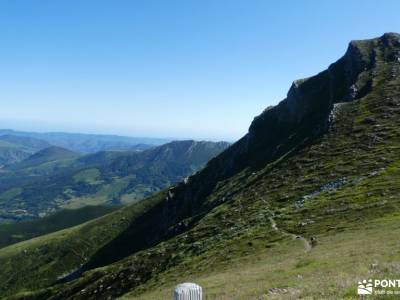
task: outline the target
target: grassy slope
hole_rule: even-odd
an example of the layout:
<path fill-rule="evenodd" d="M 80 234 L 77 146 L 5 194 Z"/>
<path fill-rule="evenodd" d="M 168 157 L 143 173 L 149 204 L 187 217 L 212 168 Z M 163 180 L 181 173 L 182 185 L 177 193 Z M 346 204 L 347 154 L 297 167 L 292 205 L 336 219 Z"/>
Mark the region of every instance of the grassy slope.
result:
<path fill-rule="evenodd" d="M 49 266 L 46 253 L 32 261 L 23 257 L 25 248 L 43 250 L 41 241 L 36 239 L 36 244 L 20 244 L 0 250 L 0 263 L 8 268 L 0 274 L 0 279 L 3 296 L 18 291 L 46 287 L 56 280 L 56 275 L 79 266 L 84 260 L 64 260 L 64 255 L 71 256 L 74 248 L 83 244 L 78 240 L 93 237 L 92 248 L 86 253 L 92 266 L 104 266 L 87 272 L 77 280 L 32 293 L 28 292 L 22 296 L 34 299 L 105 299 L 117 296 L 148 299 L 170 297 L 170 288 L 179 282 L 193 279 L 205 286 L 210 299 L 236 296 L 240 299 L 261 298 L 273 287 L 284 288 L 295 297 L 299 295 L 319 298 L 353 296 L 356 279 L 372 274 L 396 278 L 398 254 L 394 237 L 398 232 L 397 223 L 399 216 L 398 196 L 400 177 L 400 96 L 400 80 L 391 76 L 391 67 L 377 60 L 379 74 L 374 77 L 373 90 L 363 98 L 340 106 L 328 133 L 316 140 L 311 141 L 257 170 L 246 168 L 216 185 L 204 203 L 212 204 L 206 214 L 179 219 L 175 229 L 186 228 L 172 235 L 145 243 L 146 224 L 141 228 L 136 227 L 141 221 L 152 222 L 146 215 L 158 216 L 157 209 L 168 201 L 163 194 L 138 204 L 151 203 L 152 207 L 144 213 L 137 204 L 119 214 L 126 214 L 135 209 L 130 223 L 120 227 L 107 239 L 99 239 L 100 227 L 89 224 L 73 229 L 65 237 L 61 233 L 44 238 L 55 261 Z M 115 213 L 103 218 L 103 229 L 105 234 Z M 317 236 L 318 244 L 307 252 L 311 236 Z M 30 271 L 29 276 L 21 278 L 10 270 Z M 50 274 L 44 269 L 36 269 L 41 265 L 52 268 Z M 56 246 L 60 247 L 70 245 L 63 254 Z M 83 235 L 83 229 L 96 231 Z M 336 189 L 322 189 L 336 184 Z M 179 215 L 183 207 L 179 207 L 175 213 Z M 363 245 L 369 245 L 368 249 L 360 250 Z M 117 254 L 131 254 L 121 258 Z M 150 231 L 147 238 L 154 238 Z M 383 241 L 382 235 L 390 237 Z M 302 238 L 292 240 L 296 235 Z"/>
<path fill-rule="evenodd" d="M 395 250 L 399 245 L 397 238 L 400 233 L 399 225 L 400 215 L 398 213 L 379 218 L 358 227 L 348 228 L 343 232 L 334 234 L 326 234 L 318 236 L 318 245 L 307 253 L 301 241 L 288 238 L 279 242 L 279 247 L 267 247 L 262 243 L 251 247 L 251 254 L 234 260 L 229 263 L 215 263 L 200 272 L 179 267 L 171 270 L 156 280 L 151 280 L 142 287 L 146 292 L 129 293 L 119 298 L 125 300 L 141 300 L 170 299 L 171 292 L 177 282 L 195 282 L 201 285 L 205 292 L 205 299 L 296 299 L 300 298 L 323 299 L 360 299 L 356 294 L 357 281 L 368 278 L 397 278 L 400 265 L 400 252 Z M 386 232 L 383 240 L 381 232 Z M 386 295 L 383 299 L 391 299 Z"/>
<path fill-rule="evenodd" d="M 202 285 L 206 292 L 207 299 L 263 299 L 267 297 L 282 299 L 304 297 L 312 297 L 318 299 L 336 299 L 348 297 L 356 298 L 356 284 L 358 280 L 368 278 L 397 278 L 400 262 L 399 242 L 397 237 L 400 232 L 400 202 L 398 198 L 400 177 L 400 161 L 396 161 L 380 174 L 369 177 L 356 184 L 350 184 L 336 191 L 322 193 L 304 206 L 300 212 L 284 210 L 275 211 L 276 217 L 280 215 L 278 225 L 279 238 L 271 235 L 269 224 L 265 224 L 264 232 L 257 235 L 253 232 L 250 236 L 227 243 L 207 255 L 181 264 L 150 280 L 134 292 L 126 294 L 122 299 L 168 299 L 176 282 L 193 281 Z M 317 237 L 317 243 L 310 251 L 301 240 L 294 236 Z M 271 295 L 268 290 L 274 288 L 286 289 Z M 289 227 L 287 219 L 293 224 L 293 228 Z M 301 221 L 310 223 L 300 226 Z M 305 215 L 304 210 L 310 211 Z"/>
<path fill-rule="evenodd" d="M 68 160 L 72 160 L 79 157 L 79 154 L 63 148 L 52 146 L 41 150 L 35 153 L 26 159 L 20 162 L 11 165 L 7 168 L 11 170 L 16 170 L 23 169 L 26 171 L 27 169 L 34 168 L 37 166 L 42 167 L 48 163 L 61 161 Z"/>
<path fill-rule="evenodd" d="M 12 223 L 0 224 L 0 248 L 36 237 L 77 225 L 102 216 L 118 209 L 118 206 L 87 206 L 83 208 L 71 210 L 62 210 L 50 216 L 30 221 Z"/>
<path fill-rule="evenodd" d="M 0 278 L 1 283 L 0 290 L 0 296 L 9 295 L 19 291 L 34 289 L 39 286 L 47 286 L 55 283 L 59 277 L 64 275 L 86 262 L 88 258 L 96 252 L 101 247 L 112 240 L 126 228 L 130 223 L 136 217 L 150 208 L 158 202 L 162 198 L 163 194 L 159 194 L 143 202 L 137 203 L 129 208 L 117 211 L 84 224 L 9 246 L 0 250 L 0 263 L 1 267 Z"/>

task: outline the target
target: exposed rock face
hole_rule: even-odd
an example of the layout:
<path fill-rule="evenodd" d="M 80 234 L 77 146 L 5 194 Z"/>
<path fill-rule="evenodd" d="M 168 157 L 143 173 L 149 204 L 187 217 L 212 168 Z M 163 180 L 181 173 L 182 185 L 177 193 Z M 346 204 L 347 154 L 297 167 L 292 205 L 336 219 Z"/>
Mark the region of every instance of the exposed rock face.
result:
<path fill-rule="evenodd" d="M 234 152 L 227 166 L 234 165 L 233 168 L 240 168 L 241 157 L 247 157 L 247 162 L 242 165 L 253 164 L 248 159 L 258 158 L 257 160 L 270 161 L 302 141 L 307 137 L 318 135 L 326 130 L 327 121 L 334 104 L 342 102 L 352 101 L 362 97 L 371 89 L 371 79 L 374 75 L 374 70 L 376 66 L 376 56 L 378 52 L 383 52 L 384 59 L 389 62 L 398 60 L 400 56 L 400 35 L 395 33 L 386 33 L 382 37 L 369 40 L 354 41 L 350 43 L 344 56 L 334 63 L 326 70 L 310 78 L 294 81 L 285 99 L 274 107 L 270 107 L 254 119 L 247 135 L 228 150 Z M 257 165 L 257 161 L 253 165 Z"/>
<path fill-rule="evenodd" d="M 310 78 L 294 81 L 288 93 L 286 98 L 273 108 L 263 112 L 262 114 L 255 118 L 250 127 L 247 137 L 247 144 L 250 149 L 262 141 L 262 146 L 273 146 L 283 141 L 297 132 L 299 127 L 305 127 L 307 123 L 313 123 L 314 129 L 319 132 L 321 128 L 315 128 L 318 126 L 323 126 L 323 122 L 332 108 L 334 103 L 342 102 L 356 99 L 359 95 L 359 91 L 365 87 L 357 80 L 361 73 L 371 68 L 372 57 L 371 53 L 365 51 L 364 42 L 351 42 L 345 55 L 326 70 Z"/>

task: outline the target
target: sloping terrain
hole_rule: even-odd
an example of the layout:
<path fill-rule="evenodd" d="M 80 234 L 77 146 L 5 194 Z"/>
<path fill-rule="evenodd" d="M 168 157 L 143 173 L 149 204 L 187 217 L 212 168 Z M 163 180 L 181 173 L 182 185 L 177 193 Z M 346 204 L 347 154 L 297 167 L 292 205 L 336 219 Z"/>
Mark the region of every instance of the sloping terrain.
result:
<path fill-rule="evenodd" d="M 50 146 L 35 153 L 30 156 L 22 161 L 8 166 L 8 169 L 12 170 L 25 169 L 48 163 L 53 161 L 68 160 L 78 158 L 79 154 L 69 150 L 59 147 L 54 146 Z"/>
<path fill-rule="evenodd" d="M 170 299 L 172 287 L 179 282 L 193 280 L 203 285 L 207 299 L 316 298 L 320 299 L 356 297 L 356 281 L 373 276 L 396 278 L 400 262 L 397 237 L 399 232 L 400 146 L 400 34 L 386 34 L 378 39 L 351 42 L 345 55 L 326 70 L 310 78 L 294 82 L 286 99 L 276 106 L 265 111 L 253 121 L 247 135 L 208 163 L 204 169 L 182 182 L 147 199 L 88 223 L 10 246 L 0 250 L 0 295 L 17 299 Z"/>
<path fill-rule="evenodd" d="M 131 151 L 108 151 L 82 156 L 68 150 L 54 146 L 40 151 L 25 160 L 5 168 L 0 176 L 0 218 L 7 220 L 29 219 L 50 214 L 62 208 L 78 208 L 88 205 L 125 204 L 138 201 L 171 184 L 182 180 L 201 168 L 208 160 L 223 151 L 229 144 L 224 142 L 216 143 L 212 142 L 178 141 L 173 142 L 141 152 Z"/>
<path fill-rule="evenodd" d="M 6 165 L 21 161 L 25 159 L 34 153 L 45 148 L 51 146 L 47 142 L 40 140 L 32 138 L 26 137 L 22 137 L 10 135 L 0 135 L 0 168 Z"/>
<path fill-rule="evenodd" d="M 0 248 L 39 236 L 43 235 L 81 224 L 109 213 L 118 209 L 121 206 L 87 206 L 79 209 L 62 210 L 47 217 L 35 219 L 30 221 L 26 221 L 13 223 L 0 224 Z"/>

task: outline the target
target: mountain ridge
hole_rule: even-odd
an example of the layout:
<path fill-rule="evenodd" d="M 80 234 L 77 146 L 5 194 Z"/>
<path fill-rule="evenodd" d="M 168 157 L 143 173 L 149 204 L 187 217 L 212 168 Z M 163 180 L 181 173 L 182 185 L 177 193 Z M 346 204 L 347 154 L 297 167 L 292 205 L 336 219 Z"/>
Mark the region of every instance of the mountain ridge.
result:
<path fill-rule="evenodd" d="M 31 167 L 45 163 L 62 159 L 72 159 L 80 156 L 79 154 L 70 150 L 61 147 L 55 146 L 50 146 L 36 152 L 30 156 L 20 162 L 11 164 L 11 165 L 7 167 L 14 170 L 24 168 Z"/>
<path fill-rule="evenodd" d="M 11 164 L 25 159 L 37 151 L 41 150 L 51 145 L 46 142 L 41 140 L 28 137 L 21 137 L 10 135 L 0 135 L 0 164 L 5 165 Z"/>
<path fill-rule="evenodd" d="M 57 146 L 85 154 L 108 150 L 142 150 L 151 148 L 153 146 L 160 145 L 171 141 L 172 139 L 137 137 L 132 137 L 116 135 L 96 134 L 71 133 L 61 132 L 42 132 L 44 133 L 34 132 L 18 131 L 10 129 L 0 129 L 0 137 L 6 135 L 10 135 L 43 140 L 52 145 Z"/>

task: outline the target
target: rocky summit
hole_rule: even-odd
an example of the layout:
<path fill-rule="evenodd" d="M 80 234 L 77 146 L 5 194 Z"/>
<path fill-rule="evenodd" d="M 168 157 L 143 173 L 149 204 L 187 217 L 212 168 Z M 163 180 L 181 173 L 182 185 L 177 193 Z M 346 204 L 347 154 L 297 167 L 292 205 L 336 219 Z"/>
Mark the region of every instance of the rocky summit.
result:
<path fill-rule="evenodd" d="M 2 298 L 20 299 L 170 299 L 174 285 L 183 282 L 197 282 L 208 299 L 280 299 L 313 298 L 320 299 L 357 298 L 357 282 L 369 278 L 397 278 L 400 265 L 399 236 L 400 205 L 400 34 L 387 33 L 378 38 L 351 42 L 344 56 L 317 75 L 293 82 L 285 99 L 276 106 L 267 109 L 254 119 L 246 135 L 210 161 L 205 167 L 185 180 L 146 199 L 84 224 L 0 249 L 0 294 Z"/>

